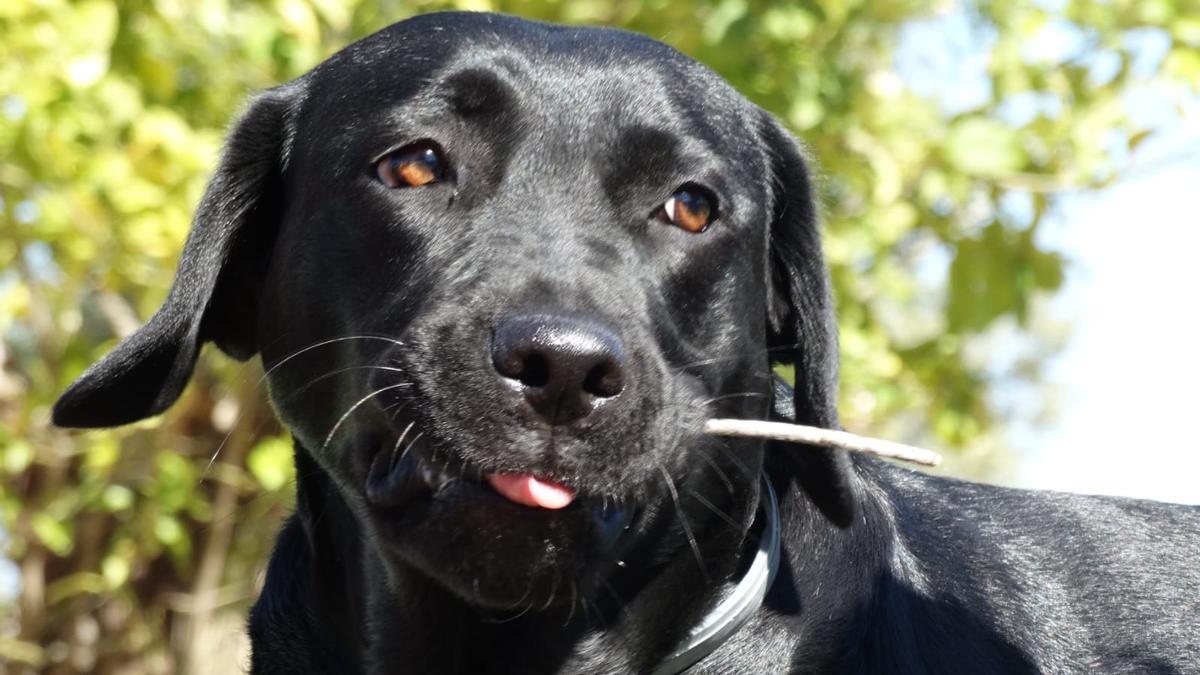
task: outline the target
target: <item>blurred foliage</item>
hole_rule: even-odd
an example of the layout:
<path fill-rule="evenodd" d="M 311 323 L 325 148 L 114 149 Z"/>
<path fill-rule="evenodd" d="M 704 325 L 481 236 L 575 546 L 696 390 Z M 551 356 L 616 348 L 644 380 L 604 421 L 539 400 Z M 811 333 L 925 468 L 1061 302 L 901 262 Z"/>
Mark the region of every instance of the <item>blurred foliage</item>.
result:
<path fill-rule="evenodd" d="M 290 450 L 263 399 L 255 366 L 239 366 L 208 351 L 185 398 L 164 417 L 119 430 L 70 434 L 48 427 L 49 405 L 75 375 L 150 314 L 165 295 L 189 220 L 214 163 L 225 127 L 249 94 L 297 76 L 347 42 L 409 15 L 445 7 L 448 3 L 383 0 L 4 0 L 0 5 L 0 511 L 0 543 L 21 579 L 0 582 L 0 673 L 82 673 L 229 672 L 238 632 L 276 530 L 292 499 Z M 664 40 L 715 68 L 751 99 L 777 114 L 809 145 L 820 172 L 828 254 L 839 302 L 843 353 L 843 415 L 849 429 L 944 445 L 987 444 L 997 415 L 987 395 L 1001 377 L 1037 377 L 1036 358 L 1013 373 L 995 373 L 968 356 L 970 340 L 1005 320 L 1025 324 L 1033 298 L 1062 284 L 1064 259 L 1039 245 L 1038 230 L 1062 190 L 1104 186 L 1149 132 L 1131 121 L 1123 97 L 1137 85 L 1163 80 L 1192 95 L 1200 78 L 1200 5 L 1166 0 L 947 1 L 571 0 L 461 1 L 459 8 L 500 10 L 533 18 L 623 26 Z M 976 59 L 970 84 L 939 81 L 921 60 Z M 955 34 L 965 48 L 948 51 L 937 38 Z M 1146 58 L 1146 40 L 1163 46 L 1156 58 Z"/>

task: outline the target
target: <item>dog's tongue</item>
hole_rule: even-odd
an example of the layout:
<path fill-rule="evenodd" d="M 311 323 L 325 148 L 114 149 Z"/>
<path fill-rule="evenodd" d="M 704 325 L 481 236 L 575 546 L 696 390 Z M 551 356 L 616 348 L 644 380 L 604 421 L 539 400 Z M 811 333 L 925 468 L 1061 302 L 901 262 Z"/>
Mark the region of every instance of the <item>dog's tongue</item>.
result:
<path fill-rule="evenodd" d="M 563 485 L 541 480 L 529 474 L 489 474 L 484 477 L 494 490 L 511 501 L 528 506 L 550 509 L 561 509 L 570 504 L 575 498 L 574 491 Z"/>

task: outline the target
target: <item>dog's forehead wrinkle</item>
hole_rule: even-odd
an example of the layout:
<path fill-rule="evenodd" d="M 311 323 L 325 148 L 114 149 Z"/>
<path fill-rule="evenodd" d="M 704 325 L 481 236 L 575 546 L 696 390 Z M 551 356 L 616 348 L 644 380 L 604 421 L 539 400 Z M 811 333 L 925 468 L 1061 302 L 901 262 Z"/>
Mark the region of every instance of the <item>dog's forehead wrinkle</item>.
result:
<path fill-rule="evenodd" d="M 571 51 L 564 49 L 556 52 L 549 58 L 540 58 L 501 47 L 465 51 L 432 80 L 440 85 L 445 82 L 453 83 L 465 72 L 488 73 L 493 80 L 519 90 L 525 125 L 542 133 L 553 130 L 575 137 L 636 119 L 649 123 L 657 120 L 664 127 L 687 128 L 678 124 L 685 109 L 705 108 L 704 117 L 719 119 L 729 115 L 716 107 L 708 111 L 704 100 L 682 101 L 667 95 L 668 82 L 684 79 L 696 83 L 699 73 L 687 73 L 686 67 L 664 68 L 661 63 L 649 68 L 644 64 L 632 64 L 615 69 L 609 64 L 597 64 L 594 52 L 581 43 Z M 735 129 L 736 125 L 726 125 L 726 132 Z"/>

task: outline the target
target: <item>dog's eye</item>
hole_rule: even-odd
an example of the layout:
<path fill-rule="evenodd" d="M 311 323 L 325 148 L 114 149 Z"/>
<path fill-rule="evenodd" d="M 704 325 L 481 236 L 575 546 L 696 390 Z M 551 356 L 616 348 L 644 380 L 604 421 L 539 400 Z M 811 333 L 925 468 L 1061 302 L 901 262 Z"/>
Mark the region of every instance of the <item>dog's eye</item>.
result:
<path fill-rule="evenodd" d="M 715 201 L 700 188 L 693 186 L 685 186 L 679 190 L 658 209 L 655 216 L 662 222 L 674 225 L 693 233 L 703 232 L 716 218 Z"/>
<path fill-rule="evenodd" d="M 446 164 L 438 150 L 433 144 L 422 142 L 399 149 L 386 155 L 376 162 L 376 175 L 381 182 L 391 188 L 416 187 L 438 182 L 444 179 L 446 172 Z"/>

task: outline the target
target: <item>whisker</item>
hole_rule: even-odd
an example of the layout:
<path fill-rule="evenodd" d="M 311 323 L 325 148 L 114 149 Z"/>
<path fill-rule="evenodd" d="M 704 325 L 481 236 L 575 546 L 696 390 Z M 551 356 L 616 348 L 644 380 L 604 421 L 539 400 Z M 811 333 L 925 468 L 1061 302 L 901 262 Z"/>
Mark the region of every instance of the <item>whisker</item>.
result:
<path fill-rule="evenodd" d="M 743 462 L 742 458 L 722 445 L 714 445 L 714 449 L 719 452 L 742 473 L 748 477 L 753 477 L 757 475 L 752 469 Z"/>
<path fill-rule="evenodd" d="M 735 494 L 735 489 L 727 474 L 723 470 L 710 454 L 701 452 L 701 457 L 714 471 L 721 480 L 731 496 Z"/>
<path fill-rule="evenodd" d="M 769 354 L 773 352 L 796 349 L 801 345 L 798 343 L 785 345 L 751 350 L 741 352 L 731 355 L 708 358 L 693 361 L 682 364 L 678 367 L 682 369 L 711 365 L 761 353 Z"/>
<path fill-rule="evenodd" d="M 401 454 L 400 460 L 402 461 L 409 451 L 413 448 L 423 435 L 424 432 L 419 432 L 409 443 Z"/>
<path fill-rule="evenodd" d="M 364 369 L 373 369 L 397 372 L 405 372 L 401 369 L 387 366 L 375 365 L 361 365 L 343 368 L 328 372 L 318 376 L 284 398 L 285 401 L 290 401 L 304 392 L 320 381 L 332 376 L 353 370 Z M 242 416 L 242 410 L 239 409 L 233 424 L 213 453 L 200 479 L 204 481 L 220 453 L 227 444 Z M 256 383 L 256 387 L 260 386 L 270 373 L 277 367 L 283 364 L 282 360 L 263 374 Z M 327 341 L 308 347 L 315 348 L 334 341 Z M 300 355 L 299 351 L 291 356 Z M 290 356 L 283 361 L 290 360 Z M 369 336 L 359 336 L 365 338 Z"/>
<path fill-rule="evenodd" d="M 737 392 L 716 396 L 703 401 L 697 405 L 703 407 L 715 402 L 731 398 L 746 397 L 751 397 L 770 398 L 772 395 L 761 392 Z"/>
<path fill-rule="evenodd" d="M 599 627 L 606 622 L 603 621 L 603 614 L 596 602 L 590 600 L 585 596 L 580 596 L 580 605 L 584 613 L 584 619 L 588 627 Z M 593 614 L 597 617 L 593 620 Z"/>
<path fill-rule="evenodd" d="M 656 465 L 665 480 L 672 501 L 699 567 L 706 581 L 710 578 L 703 562 L 698 543 L 684 512 L 681 505 L 677 488 L 663 462 L 662 456 L 657 449 L 652 447 Z M 668 406 L 674 410 L 675 416 L 674 434 L 670 444 L 672 448 L 677 447 L 683 426 L 680 420 L 681 408 L 677 406 Z M 662 406 L 664 393 L 660 392 L 659 403 Z"/>
<path fill-rule="evenodd" d="M 410 422 L 400 435 L 393 448 L 389 465 L 389 474 L 396 467 L 396 459 L 400 446 L 415 423 L 415 422 Z"/>
<path fill-rule="evenodd" d="M 706 582 L 710 580 L 707 570 L 702 558 L 698 543 L 689 523 L 682 509 L 678 492 L 673 480 L 670 475 L 662 464 L 660 459 L 658 463 L 658 467 L 665 479 L 668 490 L 691 548 Z"/>
<path fill-rule="evenodd" d="M 402 373 L 406 371 L 396 367 L 373 364 L 363 365 L 351 366 L 330 371 L 314 378 L 300 387 L 294 392 L 288 395 L 287 400 L 293 398 L 306 391 L 319 382 L 339 374 L 357 370 L 379 370 Z"/>
<path fill-rule="evenodd" d="M 546 602 L 539 611 L 544 611 L 549 608 L 552 603 L 562 576 L 561 571 L 556 570 L 555 578 Z"/>
<path fill-rule="evenodd" d="M 519 612 L 512 616 L 500 618 L 490 618 L 486 619 L 487 623 L 500 624 L 511 622 L 520 618 L 533 609 L 532 590 L 533 592 L 533 581 L 531 580 L 524 594 L 510 608 L 513 609 L 522 604 L 526 606 Z M 529 598 L 529 602 L 525 603 L 526 598 Z"/>
<path fill-rule="evenodd" d="M 239 408 L 233 424 L 220 443 L 215 450 L 200 477 L 200 482 L 204 482 L 207 478 L 217 458 L 232 436 L 242 418 L 242 410 Z M 268 420 L 262 420 L 256 426 L 252 437 L 258 437 L 263 428 L 268 424 Z"/>
<path fill-rule="evenodd" d="M 709 510 L 719 517 L 732 528 L 736 531 L 741 532 L 743 528 L 732 517 L 711 503 L 700 494 L 694 491 L 689 491 L 689 494 Z"/>
<path fill-rule="evenodd" d="M 578 603 L 578 591 L 576 582 L 571 579 L 571 591 L 570 610 L 566 620 L 562 626 L 565 629 L 570 623 L 575 612 L 576 606 Z"/>
<path fill-rule="evenodd" d="M 403 400 L 399 400 L 384 407 L 380 410 L 383 412 L 388 412 L 398 407 L 398 406 L 405 405 L 405 407 L 412 402 Z M 396 414 L 403 411 L 405 408 L 401 408 Z M 393 414 L 393 419 L 395 417 Z"/>
<path fill-rule="evenodd" d="M 531 579 L 530 582 L 527 586 L 526 590 L 523 595 L 507 609 L 515 609 L 524 603 L 529 597 L 533 590 L 534 584 Z"/>
<path fill-rule="evenodd" d="M 328 434 L 323 443 L 321 451 L 324 451 L 347 418 L 358 408 L 364 403 L 374 397 L 384 392 L 406 386 L 408 386 L 408 383 L 401 383 L 380 388 L 362 398 L 352 405 L 338 420 Z"/>
<path fill-rule="evenodd" d="M 374 335 L 349 335 L 325 340 L 309 345 L 290 354 L 274 364 L 267 369 L 259 380 L 259 384 L 276 370 L 288 362 L 301 355 L 314 349 L 336 343 L 351 340 L 374 340 L 383 341 L 398 346 L 404 346 L 404 343 L 397 339 L 384 336 Z"/>

